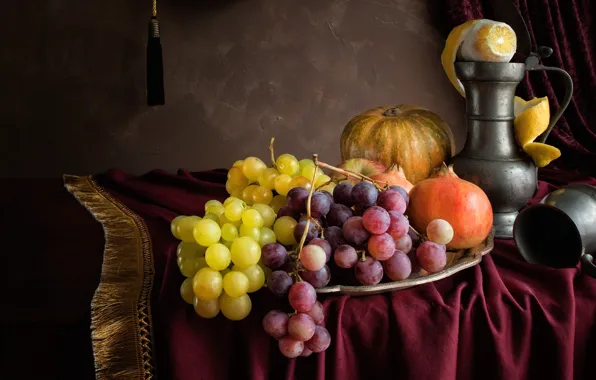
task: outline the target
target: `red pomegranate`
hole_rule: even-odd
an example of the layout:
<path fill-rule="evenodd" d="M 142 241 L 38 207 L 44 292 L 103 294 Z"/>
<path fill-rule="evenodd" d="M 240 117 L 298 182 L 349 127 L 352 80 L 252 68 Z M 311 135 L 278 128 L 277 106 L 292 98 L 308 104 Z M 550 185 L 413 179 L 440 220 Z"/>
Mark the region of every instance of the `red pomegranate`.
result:
<path fill-rule="evenodd" d="M 404 172 L 402 168 L 394 163 L 382 173 L 371 176 L 371 179 L 382 182 L 383 184 L 386 183 L 390 186 L 399 186 L 405 189 L 409 193 L 413 187 L 412 183 L 407 180 Z"/>
<path fill-rule="evenodd" d="M 447 167 L 444 163 L 431 177 L 416 184 L 409 193 L 410 201 L 407 213 L 411 224 L 418 232 L 425 233 L 427 225 L 434 219 L 443 219 L 449 222 L 453 228 L 454 234 L 452 241 L 447 245 L 447 249 L 465 249 L 473 247 L 481 243 L 489 235 L 493 221 L 493 213 L 491 204 L 486 194 L 477 185 L 459 178 L 454 172 L 452 166 Z"/>

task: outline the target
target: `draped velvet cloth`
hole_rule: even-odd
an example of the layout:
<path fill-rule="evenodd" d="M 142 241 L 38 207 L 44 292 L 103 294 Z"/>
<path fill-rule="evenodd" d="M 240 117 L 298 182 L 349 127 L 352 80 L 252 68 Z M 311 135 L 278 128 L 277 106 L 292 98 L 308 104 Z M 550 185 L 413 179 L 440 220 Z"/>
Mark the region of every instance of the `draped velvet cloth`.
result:
<path fill-rule="evenodd" d="M 596 173 L 596 0 L 514 0 L 529 30 L 533 46 L 547 46 L 554 49 L 553 55 L 542 60 L 543 65 L 561 68 L 567 71 L 573 79 L 575 89 L 571 103 L 549 136 L 547 143 L 558 147 L 562 153 L 562 157 L 553 162 L 550 167 L 558 167 L 570 171 L 592 174 Z M 433 0 L 432 5 L 438 25 L 446 37 L 452 28 L 470 19 L 485 18 L 493 19 L 491 7 L 493 3 L 512 0 Z M 525 99 L 548 96 L 552 114 L 559 108 L 564 96 L 564 83 L 560 74 L 540 72 L 527 73 L 526 78 L 518 88 L 518 95 Z"/>

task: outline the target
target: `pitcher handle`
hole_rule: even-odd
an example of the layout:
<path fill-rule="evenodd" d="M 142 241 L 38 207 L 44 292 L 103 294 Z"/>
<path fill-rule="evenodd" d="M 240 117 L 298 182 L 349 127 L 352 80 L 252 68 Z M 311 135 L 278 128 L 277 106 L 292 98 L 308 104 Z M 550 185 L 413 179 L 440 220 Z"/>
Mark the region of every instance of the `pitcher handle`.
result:
<path fill-rule="evenodd" d="M 547 47 L 541 47 L 539 50 L 541 55 L 534 54 L 530 55 L 525 61 L 526 71 L 552 71 L 562 73 L 565 79 L 565 95 L 562 103 L 560 107 L 551 119 L 548 128 L 537 138 L 537 142 L 544 143 L 557 122 L 570 103 L 573 92 L 573 81 L 570 75 L 564 70 L 559 68 L 544 66 L 540 64 L 538 57 L 549 57 L 552 53 L 552 49 Z"/>
<path fill-rule="evenodd" d="M 593 278 L 596 278 L 596 264 L 592 255 L 588 254 L 583 254 L 581 258 L 581 266 L 582 272 L 588 275 Z"/>

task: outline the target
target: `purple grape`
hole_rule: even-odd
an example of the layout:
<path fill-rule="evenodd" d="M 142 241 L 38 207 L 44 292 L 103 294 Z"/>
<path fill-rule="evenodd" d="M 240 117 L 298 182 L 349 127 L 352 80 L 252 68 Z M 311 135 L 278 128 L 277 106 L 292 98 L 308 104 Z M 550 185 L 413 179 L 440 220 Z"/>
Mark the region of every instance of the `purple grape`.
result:
<path fill-rule="evenodd" d="M 390 186 L 389 189 L 395 190 L 399 192 L 402 196 L 406 202 L 406 205 L 410 204 L 409 203 L 409 195 L 408 193 L 403 187 L 399 186 Z"/>
<path fill-rule="evenodd" d="M 412 245 L 417 247 L 420 242 L 420 238 L 416 232 L 410 228 L 408 228 L 408 234 L 410 237 L 412 241 Z"/>
<path fill-rule="evenodd" d="M 300 353 L 300 357 L 306 357 L 310 356 L 313 352 L 309 349 L 305 347 L 304 348 L 301 354 Z"/>
<path fill-rule="evenodd" d="M 367 256 L 364 261 L 358 261 L 355 267 L 355 276 L 358 281 L 363 285 L 374 285 L 378 284 L 381 280 L 383 276 L 383 268 L 381 263 L 373 258 L 369 256 Z"/>
<path fill-rule="evenodd" d="M 303 281 L 292 284 L 289 291 L 288 297 L 290 304 L 297 312 L 306 313 L 312 309 L 317 299 L 316 292 L 314 288 L 310 283 Z"/>
<path fill-rule="evenodd" d="M 288 293 L 293 283 L 293 281 L 287 272 L 279 270 L 272 273 L 267 283 L 267 288 L 275 295 L 279 297 L 284 296 Z"/>
<path fill-rule="evenodd" d="M 299 313 L 290 317 L 287 326 L 288 334 L 291 338 L 296 340 L 305 342 L 312 338 L 315 332 L 315 328 L 316 326 L 312 318 L 308 314 L 304 313 Z"/>
<path fill-rule="evenodd" d="M 323 305 L 318 301 L 316 301 L 316 302 L 312 309 L 308 312 L 306 313 L 312 318 L 315 323 L 315 324 L 320 325 L 324 322 L 325 313 Z"/>
<path fill-rule="evenodd" d="M 343 230 L 339 227 L 335 226 L 329 226 L 324 232 L 325 237 L 327 241 L 328 241 L 333 251 L 340 245 L 347 244 L 343 234 Z"/>
<path fill-rule="evenodd" d="M 277 243 L 269 243 L 262 247 L 261 252 L 261 259 L 263 264 L 268 267 L 274 270 L 281 268 L 288 260 L 289 258 L 286 248 L 282 245 Z"/>
<path fill-rule="evenodd" d="M 354 216 L 354 212 L 350 207 L 337 203 L 336 203 L 331 206 L 329 211 L 326 217 L 327 222 L 329 226 L 333 226 L 342 227 L 344 222 L 350 217 Z"/>
<path fill-rule="evenodd" d="M 294 232 L 294 236 L 297 242 L 300 242 L 303 234 L 306 228 L 307 221 L 303 221 L 298 223 L 295 227 Z M 305 242 L 307 243 L 311 241 L 312 239 L 316 238 L 318 234 L 318 230 L 316 225 L 315 224 L 311 222 L 309 225 L 309 229 Z"/>
<path fill-rule="evenodd" d="M 306 271 L 299 273 L 303 280 L 311 284 L 315 288 L 321 288 L 326 286 L 329 282 L 331 278 L 331 273 L 328 266 L 326 265 L 318 271 Z"/>
<path fill-rule="evenodd" d="M 350 218 L 344 223 L 343 228 L 343 233 L 345 240 L 355 246 L 359 246 L 363 244 L 367 241 L 371 234 L 364 228 L 362 218 L 363 217 L 355 216 Z"/>
<path fill-rule="evenodd" d="M 334 255 L 334 260 L 337 265 L 342 268 L 351 268 L 355 266 L 358 261 L 358 254 L 352 246 L 348 245 L 341 245 L 335 250 Z"/>
<path fill-rule="evenodd" d="M 354 206 L 354 214 L 357 216 L 362 216 L 366 210 L 370 207 L 372 206 L 368 205 L 370 206 L 363 206 L 358 204 Z"/>
<path fill-rule="evenodd" d="M 369 182 L 365 182 L 363 181 L 353 186 L 351 194 L 356 204 L 360 205 L 365 206 L 373 205 L 377 200 L 379 193 L 375 186 Z"/>
<path fill-rule="evenodd" d="M 318 353 L 325 351 L 329 347 L 331 342 L 331 338 L 330 334 L 326 328 L 318 325 L 315 327 L 315 331 L 311 339 L 305 343 L 306 348 L 307 348 L 313 352 Z"/>
<path fill-rule="evenodd" d="M 412 248 L 412 240 L 410 236 L 411 235 L 406 234 L 400 238 L 394 240 L 395 245 L 395 249 L 399 250 L 403 252 L 409 252 Z"/>
<path fill-rule="evenodd" d="M 288 273 L 294 272 L 294 263 L 292 260 L 288 260 L 282 267 L 281 270 L 282 270 Z M 303 269 L 301 264 L 299 260 L 297 263 L 297 268 L 295 268 L 299 271 Z"/>
<path fill-rule="evenodd" d="M 389 234 L 385 233 L 383 234 L 375 235 L 371 236 L 368 242 L 368 250 L 371 255 L 377 260 L 382 261 L 389 259 L 393 255 L 395 251 L 395 244 L 393 238 Z"/>
<path fill-rule="evenodd" d="M 383 208 L 388 211 L 396 211 L 402 214 L 406 211 L 407 207 L 407 203 L 401 194 L 397 190 L 387 189 L 379 194 L 377 201 L 377 205 Z"/>
<path fill-rule="evenodd" d="M 372 234 L 381 234 L 385 233 L 388 229 L 390 225 L 391 219 L 389 213 L 384 209 L 378 206 L 372 206 L 366 210 L 363 214 L 362 219 L 363 225 L 366 230 Z"/>
<path fill-rule="evenodd" d="M 277 218 L 281 218 L 281 217 L 286 216 L 293 217 L 291 218 L 297 219 L 297 215 L 299 215 L 298 213 L 293 210 L 290 206 L 286 205 L 284 206 L 283 206 L 279 209 L 277 214 Z"/>
<path fill-rule="evenodd" d="M 388 213 L 390 217 L 390 224 L 387 233 L 391 235 L 394 239 L 398 239 L 402 237 L 408 233 L 409 229 L 409 220 L 402 214 L 396 211 L 389 211 Z"/>
<path fill-rule="evenodd" d="M 433 242 L 427 240 L 421 243 L 416 250 L 416 255 L 419 263 L 422 268 L 428 272 L 433 273 L 438 272 L 444 268 L 446 264 L 446 247 Z"/>
<path fill-rule="evenodd" d="M 307 189 L 300 187 L 295 187 L 290 190 L 287 195 L 287 203 L 294 211 L 299 212 L 304 212 L 306 209 L 306 201 L 308 197 L 309 192 Z"/>
<path fill-rule="evenodd" d="M 332 203 L 330 201 L 327 195 L 320 192 L 314 192 L 311 198 L 311 216 L 315 218 L 319 218 L 326 215 L 329 211 Z"/>
<path fill-rule="evenodd" d="M 353 186 L 350 182 L 341 182 L 334 188 L 333 193 L 334 203 L 342 204 L 349 207 L 354 206 L 355 202 L 352 196 L 352 192 Z"/>
<path fill-rule="evenodd" d="M 330 205 L 333 205 L 335 202 L 332 194 L 329 192 L 325 190 L 322 190 L 321 193 L 328 197 Z"/>
<path fill-rule="evenodd" d="M 281 338 L 278 342 L 278 346 L 280 351 L 285 357 L 290 358 L 295 358 L 299 356 L 303 353 L 305 346 L 304 342 L 295 340 L 288 336 Z"/>
<path fill-rule="evenodd" d="M 265 332 L 272 337 L 276 339 L 280 339 L 287 335 L 288 331 L 288 323 L 289 319 L 287 314 L 281 311 L 277 310 L 272 310 L 265 315 L 262 322 Z"/>
<path fill-rule="evenodd" d="M 412 264 L 410 259 L 407 254 L 401 251 L 396 250 L 391 258 L 390 258 L 383 263 L 384 269 L 385 274 L 393 281 L 399 281 L 407 279 L 410 275 L 412 271 Z"/>
<path fill-rule="evenodd" d="M 328 262 L 329 261 L 333 251 L 331 247 L 331 246 L 327 240 L 320 238 L 314 238 L 307 244 L 310 245 L 317 245 L 322 248 L 325 252 L 326 256 L 326 262 Z"/>

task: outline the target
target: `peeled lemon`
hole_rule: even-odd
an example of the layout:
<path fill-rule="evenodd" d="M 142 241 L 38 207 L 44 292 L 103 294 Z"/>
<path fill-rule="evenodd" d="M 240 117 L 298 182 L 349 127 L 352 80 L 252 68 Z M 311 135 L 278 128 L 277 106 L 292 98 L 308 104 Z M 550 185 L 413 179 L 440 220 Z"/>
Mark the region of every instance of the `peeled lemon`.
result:
<path fill-rule="evenodd" d="M 517 39 L 515 33 L 511 27 L 504 23 L 486 19 L 481 19 L 477 20 L 470 20 L 452 29 L 447 39 L 441 58 L 442 65 L 450 81 L 460 94 L 465 97 L 465 91 L 463 86 L 457 77 L 455 71 L 454 64 L 458 56 L 464 61 L 509 62 L 515 53 L 517 48 Z"/>
<path fill-rule="evenodd" d="M 546 144 L 533 142 L 525 145 L 523 149 L 527 154 L 531 156 L 535 164 L 538 168 L 544 167 L 554 160 L 560 157 L 561 153 L 559 149 L 553 146 Z"/>

